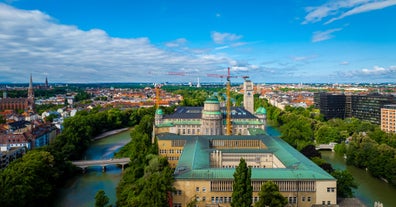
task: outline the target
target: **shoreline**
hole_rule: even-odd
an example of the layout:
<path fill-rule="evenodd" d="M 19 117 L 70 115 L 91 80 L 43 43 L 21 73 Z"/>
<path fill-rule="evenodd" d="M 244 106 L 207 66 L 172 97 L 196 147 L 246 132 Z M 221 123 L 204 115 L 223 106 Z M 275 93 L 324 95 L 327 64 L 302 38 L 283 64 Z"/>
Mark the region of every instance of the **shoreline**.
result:
<path fill-rule="evenodd" d="M 92 139 L 94 141 L 102 139 L 115 134 L 129 130 L 131 128 L 126 127 L 126 128 L 117 129 L 115 130 L 107 131 L 97 136 Z"/>

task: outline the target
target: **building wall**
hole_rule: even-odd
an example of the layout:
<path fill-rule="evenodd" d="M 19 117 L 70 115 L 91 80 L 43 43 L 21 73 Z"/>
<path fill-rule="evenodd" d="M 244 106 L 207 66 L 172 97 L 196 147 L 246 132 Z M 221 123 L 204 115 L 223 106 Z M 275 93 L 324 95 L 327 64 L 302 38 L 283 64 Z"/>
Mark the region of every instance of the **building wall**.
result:
<path fill-rule="evenodd" d="M 179 206 L 186 207 L 188 203 L 197 198 L 197 207 L 205 207 L 211 204 L 220 204 L 220 206 L 229 207 L 230 205 L 232 194 L 232 180 L 217 181 L 205 180 L 176 180 L 174 184 L 176 191 L 173 195 L 173 206 Z M 288 206 L 310 207 L 315 204 L 322 204 L 323 200 L 327 205 L 330 200 L 330 204 L 336 204 L 336 190 L 333 192 L 327 192 L 327 188 L 331 188 L 336 186 L 336 181 L 312 181 L 314 186 L 310 188 L 311 190 L 307 190 L 308 188 L 303 188 L 304 182 L 302 181 L 274 181 L 279 185 L 281 194 L 288 199 L 289 203 Z M 252 197 L 253 203 L 257 202 L 259 198 L 259 193 L 261 186 L 265 181 L 253 181 L 253 195 Z M 287 190 L 281 190 L 283 189 L 289 189 Z"/>
<path fill-rule="evenodd" d="M 396 105 L 393 107 L 385 108 L 381 108 L 381 130 L 385 131 L 386 132 L 396 132 Z"/>
<path fill-rule="evenodd" d="M 336 204 L 336 200 L 337 196 L 336 197 L 337 192 L 336 187 L 336 181 L 317 181 L 316 184 L 316 204 L 327 204 L 325 205 L 332 204 Z"/>
<path fill-rule="evenodd" d="M 185 141 L 186 140 L 158 140 L 159 151 L 159 155 L 162 156 L 166 157 L 168 161 L 171 168 L 176 168 L 176 166 L 180 157 L 181 153 L 182 154 Z"/>

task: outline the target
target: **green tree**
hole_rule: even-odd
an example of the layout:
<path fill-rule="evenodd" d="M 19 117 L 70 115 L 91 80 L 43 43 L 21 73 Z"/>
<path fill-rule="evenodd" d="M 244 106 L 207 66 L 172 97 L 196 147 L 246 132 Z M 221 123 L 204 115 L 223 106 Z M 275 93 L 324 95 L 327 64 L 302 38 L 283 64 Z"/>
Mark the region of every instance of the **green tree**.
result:
<path fill-rule="evenodd" d="M 0 124 L 2 124 L 6 123 L 6 119 L 1 115 L 0 116 Z"/>
<path fill-rule="evenodd" d="M 251 168 L 247 166 L 246 162 L 242 157 L 238 166 L 234 174 L 234 178 L 233 189 L 231 206 L 234 207 L 250 207 L 252 203 L 252 193 L 253 191 L 251 183 Z"/>
<path fill-rule="evenodd" d="M 342 198 L 349 197 L 353 197 L 352 187 L 353 188 L 357 188 L 357 184 L 356 184 L 352 175 L 346 170 L 340 171 L 342 170 L 336 170 L 331 173 L 331 174 L 333 177 L 337 179 L 337 196 L 344 197 Z"/>
<path fill-rule="evenodd" d="M 95 207 L 106 207 L 106 206 L 109 202 L 109 197 L 106 195 L 104 190 L 100 190 L 96 193 L 95 198 Z M 110 206 L 112 205 L 107 205 Z"/>
<path fill-rule="evenodd" d="M 13 162 L 3 170 L 0 173 L 0 206 L 50 206 L 50 199 L 54 192 L 54 184 L 59 175 L 54 166 L 54 157 L 48 152 L 38 150 L 30 151 L 21 158 Z"/>
<path fill-rule="evenodd" d="M 260 201 L 256 202 L 255 207 L 264 207 L 268 206 L 273 207 L 283 207 L 287 204 L 287 200 L 284 196 L 283 197 L 279 191 L 279 188 L 277 184 L 271 181 L 266 181 L 261 187 L 261 189 L 259 193 L 259 200 Z"/>

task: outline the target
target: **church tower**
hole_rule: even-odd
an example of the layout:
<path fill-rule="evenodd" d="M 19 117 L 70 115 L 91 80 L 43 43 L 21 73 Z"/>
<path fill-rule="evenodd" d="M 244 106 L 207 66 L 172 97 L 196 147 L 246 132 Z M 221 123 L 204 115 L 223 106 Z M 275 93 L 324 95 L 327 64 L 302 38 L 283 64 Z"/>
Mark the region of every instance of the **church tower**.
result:
<path fill-rule="evenodd" d="M 46 75 L 45 84 L 45 88 L 48 89 L 49 85 L 48 84 L 48 80 Z"/>
<path fill-rule="evenodd" d="M 28 91 L 28 99 L 27 97 L 28 101 L 29 109 L 32 110 L 34 110 L 34 94 L 33 87 L 32 78 L 32 74 L 30 74 L 30 79 Z"/>
<path fill-rule="evenodd" d="M 245 78 L 244 85 L 243 83 L 244 95 L 243 104 L 245 109 L 251 113 L 254 114 L 254 90 L 252 81 Z"/>

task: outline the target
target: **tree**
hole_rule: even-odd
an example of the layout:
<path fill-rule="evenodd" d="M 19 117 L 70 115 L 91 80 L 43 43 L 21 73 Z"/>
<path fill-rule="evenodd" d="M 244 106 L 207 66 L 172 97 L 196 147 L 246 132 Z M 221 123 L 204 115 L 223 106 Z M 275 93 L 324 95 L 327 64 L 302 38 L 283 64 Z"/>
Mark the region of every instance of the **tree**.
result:
<path fill-rule="evenodd" d="M 238 166 L 234 174 L 234 178 L 233 189 L 231 206 L 234 207 L 250 207 L 252 203 L 252 194 L 253 190 L 251 184 L 251 168 L 247 166 L 246 162 L 242 157 Z"/>
<path fill-rule="evenodd" d="M 274 207 L 282 207 L 286 205 L 287 204 L 287 200 L 284 196 L 283 197 L 279 191 L 279 188 L 277 184 L 271 181 L 266 181 L 261 187 L 261 189 L 259 193 L 259 200 L 260 201 L 256 202 L 255 207 L 263 207 L 267 206 Z"/>
<path fill-rule="evenodd" d="M 95 198 L 95 207 L 105 207 L 109 202 L 109 197 L 106 195 L 104 190 L 100 190 L 96 193 Z M 110 204 L 109 206 L 111 206 Z"/>
<path fill-rule="evenodd" d="M 352 187 L 353 188 L 357 188 L 357 184 L 356 184 L 352 175 L 346 170 L 340 171 L 342 170 L 336 170 L 332 173 L 331 174 L 332 176 L 337 179 L 337 196 L 344 197 L 353 197 Z"/>

